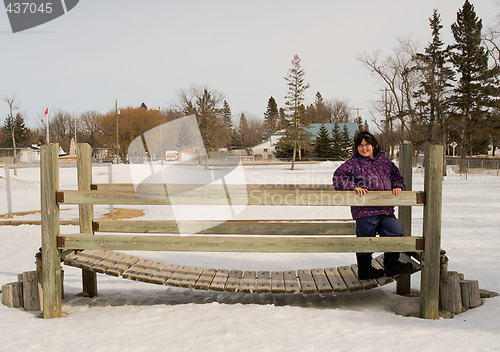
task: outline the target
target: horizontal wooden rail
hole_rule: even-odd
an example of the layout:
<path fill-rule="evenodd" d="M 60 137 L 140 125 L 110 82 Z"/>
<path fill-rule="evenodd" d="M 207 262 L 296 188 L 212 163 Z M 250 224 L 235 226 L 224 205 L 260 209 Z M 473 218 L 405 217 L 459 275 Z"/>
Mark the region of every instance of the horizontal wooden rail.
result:
<path fill-rule="evenodd" d="M 157 193 L 108 190 L 96 190 L 84 191 L 70 190 L 58 191 L 56 197 L 58 203 L 72 204 L 121 205 L 243 205 L 302 206 L 420 206 L 424 204 L 424 193 L 412 191 L 401 192 L 397 197 L 389 191 L 372 191 L 363 196 L 359 196 L 353 191 L 305 190 L 276 190 L 272 189 L 258 190 L 253 190 L 249 193 L 238 188 L 228 187 L 227 191 L 211 191 L 203 192 L 199 190 L 183 193 L 169 194 L 165 192 Z"/>
<path fill-rule="evenodd" d="M 307 220 L 296 221 L 290 220 L 229 220 L 224 222 L 213 220 L 156 220 L 144 221 L 116 220 L 101 220 L 93 222 L 93 229 L 97 232 L 153 233 L 178 234 L 180 228 L 183 233 L 192 234 L 197 233 L 201 234 L 270 235 L 355 235 L 355 224 L 353 221 Z M 198 229 L 205 229 L 201 231 Z"/>
<path fill-rule="evenodd" d="M 218 252 L 247 252 L 280 253 L 318 253 L 341 252 L 408 252 L 421 251 L 423 247 L 423 239 L 419 237 L 377 237 L 373 238 L 351 237 L 251 237 L 216 236 L 148 236 L 114 235 L 62 234 L 58 236 L 57 243 L 59 249 L 102 249 L 125 250 L 156 251 Z"/>

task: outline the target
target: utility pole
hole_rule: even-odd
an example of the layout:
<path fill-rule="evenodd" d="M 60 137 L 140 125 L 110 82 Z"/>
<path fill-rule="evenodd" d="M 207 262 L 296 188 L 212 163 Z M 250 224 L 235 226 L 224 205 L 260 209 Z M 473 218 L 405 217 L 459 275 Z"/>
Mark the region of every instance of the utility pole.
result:
<path fill-rule="evenodd" d="M 119 151 L 119 128 L 118 117 L 119 113 L 117 105 L 117 99 L 115 102 L 115 106 L 116 124 L 116 146 L 117 160 L 117 164 L 121 163 L 120 162 Z"/>
<path fill-rule="evenodd" d="M 358 129 L 360 132 L 362 128 L 361 123 L 360 115 L 359 111 L 362 110 L 363 110 L 363 108 L 357 107 L 356 108 L 352 109 L 357 111 L 357 114 L 356 121 L 358 125 Z"/>

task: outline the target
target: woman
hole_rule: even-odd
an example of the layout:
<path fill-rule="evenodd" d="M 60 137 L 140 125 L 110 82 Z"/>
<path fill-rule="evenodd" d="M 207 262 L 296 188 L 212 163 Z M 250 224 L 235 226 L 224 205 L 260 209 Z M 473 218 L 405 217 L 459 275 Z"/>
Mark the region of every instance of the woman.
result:
<path fill-rule="evenodd" d="M 392 191 L 396 196 L 405 190 L 404 180 L 395 164 L 390 161 L 380 149 L 376 139 L 370 132 L 360 132 L 354 140 L 353 156 L 333 172 L 333 183 L 336 190 L 349 191 L 355 190 L 360 197 L 371 191 Z M 404 230 L 394 214 L 394 206 L 352 206 L 351 211 L 353 218 L 356 222 L 356 237 L 374 237 L 377 233 L 381 236 L 391 237 L 404 235 Z M 359 279 L 374 279 L 384 275 L 384 270 L 373 268 L 372 263 L 372 253 L 356 253 Z M 385 276 L 391 276 L 410 272 L 412 268 L 411 263 L 403 263 L 399 261 L 400 253 L 384 253 L 384 260 Z"/>

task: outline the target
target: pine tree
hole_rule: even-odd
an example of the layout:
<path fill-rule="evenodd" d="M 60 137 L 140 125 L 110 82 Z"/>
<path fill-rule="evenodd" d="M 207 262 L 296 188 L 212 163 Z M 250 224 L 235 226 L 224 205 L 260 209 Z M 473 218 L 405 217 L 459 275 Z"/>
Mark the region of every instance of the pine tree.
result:
<path fill-rule="evenodd" d="M 21 113 L 17 113 L 12 122 L 10 118 L 5 118 L 4 124 L 1 130 L 2 140 L 10 140 L 12 135 L 12 126 L 14 126 L 14 136 L 16 143 L 26 143 L 29 139 L 30 134 L 30 130 L 25 126 L 24 118 Z"/>
<path fill-rule="evenodd" d="M 426 139 L 435 143 L 439 142 L 446 146 L 446 126 L 445 122 L 446 114 L 446 96 L 449 89 L 454 73 L 452 69 L 447 66 L 448 49 L 443 48 L 444 44 L 440 38 L 440 31 L 442 28 L 440 16 L 436 9 L 429 21 L 432 32 L 432 40 L 425 49 L 425 54 L 420 53 L 416 55 L 415 60 L 417 64 L 417 68 L 421 73 L 423 78 L 420 84 L 420 88 L 416 93 L 420 115 L 420 125 L 423 129 L 420 140 Z"/>
<path fill-rule="evenodd" d="M 325 125 L 323 124 L 322 124 L 317 134 L 316 139 L 315 148 L 316 156 L 320 158 L 327 158 L 331 157 L 332 153 L 332 139 L 331 141 L 330 135 Z"/>
<path fill-rule="evenodd" d="M 335 122 L 334 125 L 332 132 L 332 156 L 335 158 L 342 158 L 344 154 L 343 151 L 342 134 L 341 136 L 340 126 L 338 122 Z"/>
<path fill-rule="evenodd" d="M 488 113 L 486 107 L 489 103 L 487 92 L 490 77 L 487 61 L 487 53 L 481 42 L 482 21 L 477 17 L 472 4 L 467 0 L 457 14 L 457 21 L 451 27 L 456 44 L 451 46 L 451 60 L 459 76 L 458 82 L 452 102 L 456 110 L 454 125 L 458 127 L 451 131 L 459 142 L 461 158 L 465 158 L 467 154 L 483 153 L 487 151 L 488 139 L 486 131 Z"/>
<path fill-rule="evenodd" d="M 341 133 L 341 138 L 340 145 L 341 143 L 342 154 L 341 156 L 344 160 L 350 157 L 352 153 L 353 141 L 350 136 L 349 131 L 349 130 L 346 124 L 345 123 Z M 365 122 L 366 124 L 366 119 Z"/>
<path fill-rule="evenodd" d="M 290 136 L 289 140 L 293 142 L 293 152 L 291 169 L 294 169 L 296 155 L 299 154 L 299 161 L 301 158 L 301 149 L 310 144 L 310 136 L 305 130 L 305 125 L 302 119 L 303 113 L 305 109 L 303 102 L 305 99 L 305 91 L 309 88 L 309 84 L 304 81 L 305 73 L 301 66 L 301 61 L 298 55 L 295 55 L 292 61 L 292 67 L 285 78 L 288 86 L 288 93 L 285 97 L 285 103 L 289 111 L 289 115 L 291 119 L 291 123 L 286 133 Z"/>
<path fill-rule="evenodd" d="M 264 138 L 267 138 L 278 129 L 279 123 L 279 117 L 280 119 L 278 108 L 275 99 L 271 96 L 268 102 L 267 108 L 264 114 L 264 127 L 265 131 Z"/>

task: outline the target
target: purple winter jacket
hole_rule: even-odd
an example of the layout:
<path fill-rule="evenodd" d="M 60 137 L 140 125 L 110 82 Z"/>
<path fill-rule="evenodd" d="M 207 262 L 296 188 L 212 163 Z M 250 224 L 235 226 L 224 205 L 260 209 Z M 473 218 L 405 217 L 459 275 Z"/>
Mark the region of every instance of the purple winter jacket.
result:
<path fill-rule="evenodd" d="M 333 177 L 333 185 L 336 190 L 347 191 L 352 191 L 355 187 L 359 187 L 374 191 L 391 191 L 395 188 L 400 188 L 404 191 L 405 187 L 403 178 L 400 173 L 398 167 L 388 159 L 384 153 L 378 151 L 373 159 L 360 156 L 356 154 L 335 170 Z M 394 213 L 394 207 L 390 206 L 354 206 L 350 208 L 354 220 L 362 217 L 378 215 L 390 215 Z"/>

